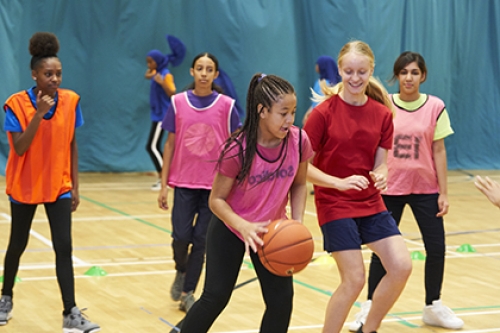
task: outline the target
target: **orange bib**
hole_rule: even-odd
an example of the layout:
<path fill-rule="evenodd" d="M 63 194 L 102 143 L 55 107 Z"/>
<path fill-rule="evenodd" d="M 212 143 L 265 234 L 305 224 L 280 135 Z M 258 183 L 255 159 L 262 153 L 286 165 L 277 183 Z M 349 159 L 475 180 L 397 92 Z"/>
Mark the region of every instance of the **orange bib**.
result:
<path fill-rule="evenodd" d="M 29 148 L 21 157 L 15 153 L 11 132 L 8 136 L 10 150 L 6 168 L 6 193 L 18 202 L 32 204 L 54 202 L 62 194 L 70 191 L 72 187 L 71 168 L 71 143 L 74 137 L 76 116 L 76 110 L 80 97 L 73 91 L 58 88 L 58 99 L 56 108 L 52 118 L 42 120 Z M 17 118 L 24 132 L 35 115 L 36 111 L 27 92 L 23 91 L 11 96 L 4 105 L 4 109 L 10 108 Z"/>

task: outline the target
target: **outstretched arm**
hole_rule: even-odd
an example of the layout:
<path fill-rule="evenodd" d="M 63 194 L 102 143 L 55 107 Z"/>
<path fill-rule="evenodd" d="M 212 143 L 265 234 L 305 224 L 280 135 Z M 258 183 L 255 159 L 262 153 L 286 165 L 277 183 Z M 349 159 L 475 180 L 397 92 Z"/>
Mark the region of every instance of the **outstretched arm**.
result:
<path fill-rule="evenodd" d="M 493 180 L 488 177 L 483 178 L 479 176 L 476 176 L 475 186 L 495 205 L 500 208 L 500 183 Z"/>

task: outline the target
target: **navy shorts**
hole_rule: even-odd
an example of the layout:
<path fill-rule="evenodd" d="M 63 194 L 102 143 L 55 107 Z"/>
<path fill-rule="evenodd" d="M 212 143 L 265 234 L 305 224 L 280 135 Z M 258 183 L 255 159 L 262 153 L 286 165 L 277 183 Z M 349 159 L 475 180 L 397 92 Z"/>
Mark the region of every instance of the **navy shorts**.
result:
<path fill-rule="evenodd" d="M 361 249 L 361 245 L 370 243 L 392 236 L 401 234 L 397 226 L 395 221 L 389 212 L 386 211 L 370 216 L 358 218 L 347 218 L 331 221 L 321 226 L 324 242 L 324 251 L 331 252 Z"/>

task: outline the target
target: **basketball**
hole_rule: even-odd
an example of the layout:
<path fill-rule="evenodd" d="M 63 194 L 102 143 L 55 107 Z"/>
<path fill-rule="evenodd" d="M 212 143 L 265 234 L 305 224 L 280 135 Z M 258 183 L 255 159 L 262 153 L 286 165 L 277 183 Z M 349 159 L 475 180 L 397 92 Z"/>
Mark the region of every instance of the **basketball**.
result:
<path fill-rule="evenodd" d="M 273 221 L 267 226 L 268 232 L 262 236 L 265 245 L 258 248 L 258 252 L 259 258 L 264 267 L 274 274 L 281 276 L 290 276 L 304 269 L 309 263 L 312 258 L 314 250 L 314 243 L 310 231 L 300 222 L 293 220 L 286 220 L 282 219 Z"/>

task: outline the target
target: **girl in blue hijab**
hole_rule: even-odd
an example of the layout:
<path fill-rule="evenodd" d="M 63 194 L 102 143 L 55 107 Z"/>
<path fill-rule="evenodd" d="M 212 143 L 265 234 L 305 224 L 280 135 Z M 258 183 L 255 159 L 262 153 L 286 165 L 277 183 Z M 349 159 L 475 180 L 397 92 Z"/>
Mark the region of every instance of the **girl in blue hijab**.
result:
<path fill-rule="evenodd" d="M 323 80 L 329 86 L 333 86 L 342 80 L 341 79 L 338 70 L 337 63 L 332 57 L 324 55 L 319 57 L 316 62 L 315 71 L 319 74 L 319 78 L 314 84 L 312 89 L 315 93 L 319 95 L 323 95 L 320 84 Z M 310 107 L 304 116 L 303 122 L 304 124 L 308 116 L 312 110 L 318 103 L 313 101 Z"/>
<path fill-rule="evenodd" d="M 146 59 L 148 69 L 145 74 L 145 78 L 151 81 L 150 94 L 150 112 L 152 124 L 147 144 L 146 149 L 152 160 L 158 175 L 159 180 L 161 177 L 163 155 L 161 148 L 162 139 L 164 132 L 161 126 L 162 120 L 170 104 L 170 97 L 176 93 L 176 89 L 173 76 L 168 69 L 168 65 L 178 66 L 184 59 L 186 49 L 184 45 L 180 40 L 173 36 L 167 35 L 166 38 L 172 51 L 172 54 L 164 54 L 160 51 L 155 49 L 148 52 Z M 159 190 L 161 187 L 160 180 L 152 186 L 152 190 Z"/>

